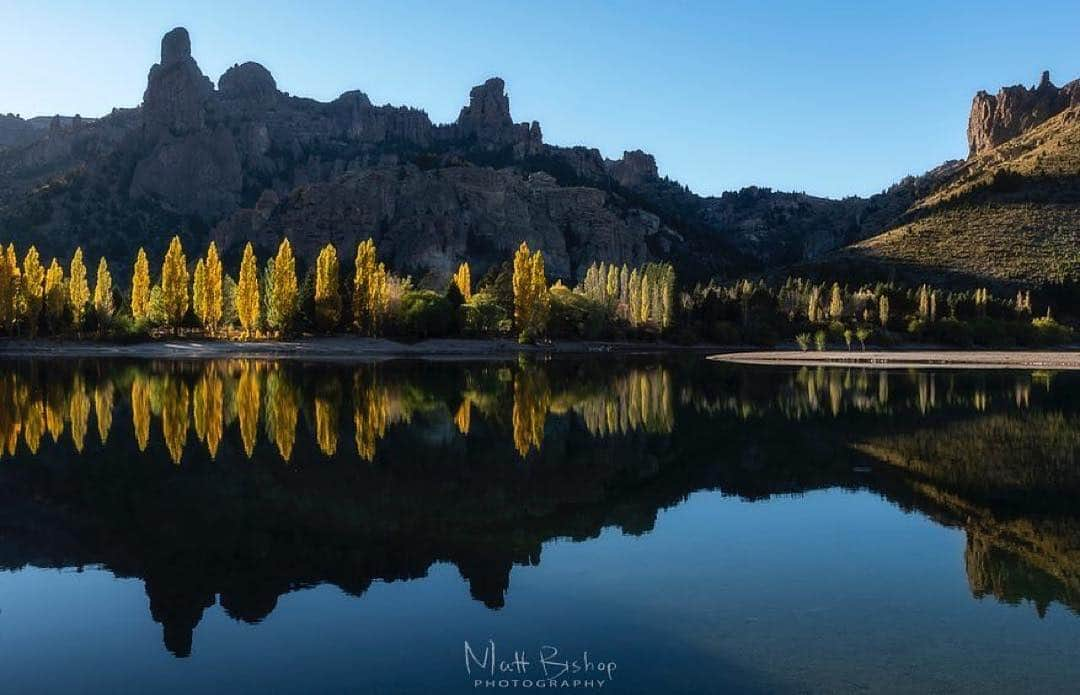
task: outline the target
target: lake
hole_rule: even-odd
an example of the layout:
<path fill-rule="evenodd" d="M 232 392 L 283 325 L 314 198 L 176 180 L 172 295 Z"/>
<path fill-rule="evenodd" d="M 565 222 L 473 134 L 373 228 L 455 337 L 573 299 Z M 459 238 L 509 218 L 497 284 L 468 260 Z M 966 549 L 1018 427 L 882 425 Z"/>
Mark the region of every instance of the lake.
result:
<path fill-rule="evenodd" d="M 1068 692 L 1080 681 L 1080 374 L 1024 370 L 897 370 L 723 365 L 695 357 L 606 356 L 476 362 L 401 360 L 364 364 L 282 361 L 3 360 L 0 372 L 0 673 L 9 692 L 466 692 L 592 689 L 613 692 Z"/>

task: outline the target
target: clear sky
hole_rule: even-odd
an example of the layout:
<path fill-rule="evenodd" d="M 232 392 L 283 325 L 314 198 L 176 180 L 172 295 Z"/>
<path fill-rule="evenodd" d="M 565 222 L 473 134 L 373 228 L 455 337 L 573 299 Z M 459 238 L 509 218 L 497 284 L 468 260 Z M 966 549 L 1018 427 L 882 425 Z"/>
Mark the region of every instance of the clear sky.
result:
<path fill-rule="evenodd" d="M 1037 82 L 1041 69 L 1050 69 L 1056 85 L 1080 76 L 1080 2 L 968 2 L 908 0 L 901 2 L 585 2 L 420 2 L 405 0 L 362 2 L 193 0 L 81 2 L 0 0 L 0 113 L 101 115 L 113 107 L 139 104 L 149 66 L 158 59 L 160 35 L 177 24 L 190 29 L 195 59 L 213 81 L 232 63 L 255 59 L 269 68 L 285 92 L 327 100 L 349 89 L 363 89 L 374 102 L 423 107 L 435 122 L 453 121 L 472 86 L 495 74 L 506 79 L 514 120 L 540 120 L 547 143 L 595 145 L 609 158 L 636 147 L 655 153 L 661 172 L 706 195 L 754 184 L 832 196 L 875 193 L 901 177 L 966 154 L 966 120 L 973 93 L 1005 84 Z"/>

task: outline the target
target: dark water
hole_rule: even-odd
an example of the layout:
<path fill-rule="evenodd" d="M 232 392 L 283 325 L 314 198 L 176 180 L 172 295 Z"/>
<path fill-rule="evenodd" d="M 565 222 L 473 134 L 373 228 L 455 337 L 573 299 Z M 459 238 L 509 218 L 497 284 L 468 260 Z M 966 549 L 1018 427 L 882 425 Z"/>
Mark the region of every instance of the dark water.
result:
<path fill-rule="evenodd" d="M 363 366 L 254 362 L 0 361 L 0 690 L 7 692 L 470 692 L 539 690 L 544 646 L 551 677 L 568 658 L 580 667 L 543 684 L 616 692 L 963 692 L 1074 692 L 1080 679 L 1080 379 L 1076 374 L 1021 371 L 902 371 L 742 368 L 708 362 L 612 359 L 490 363 L 393 362 Z M 492 678 L 479 664 L 493 643 L 497 661 L 527 660 Z"/>

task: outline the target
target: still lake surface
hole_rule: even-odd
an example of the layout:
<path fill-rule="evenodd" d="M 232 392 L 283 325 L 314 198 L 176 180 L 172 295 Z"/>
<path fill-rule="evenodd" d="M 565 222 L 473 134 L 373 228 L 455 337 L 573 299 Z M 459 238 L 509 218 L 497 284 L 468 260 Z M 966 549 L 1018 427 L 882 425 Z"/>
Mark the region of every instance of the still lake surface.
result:
<path fill-rule="evenodd" d="M 559 684 L 592 679 L 609 692 L 1069 692 L 1080 679 L 1080 374 L 1020 370 L 898 370 L 743 367 L 702 360 L 606 357 L 478 363 L 405 361 L 353 365 L 260 361 L 0 361 L 0 686 L 6 692 L 485 692 L 487 680 L 536 683 L 575 659 L 581 670 L 556 677 Z M 493 647 L 497 661 L 525 658 L 493 677 L 480 665 Z"/>

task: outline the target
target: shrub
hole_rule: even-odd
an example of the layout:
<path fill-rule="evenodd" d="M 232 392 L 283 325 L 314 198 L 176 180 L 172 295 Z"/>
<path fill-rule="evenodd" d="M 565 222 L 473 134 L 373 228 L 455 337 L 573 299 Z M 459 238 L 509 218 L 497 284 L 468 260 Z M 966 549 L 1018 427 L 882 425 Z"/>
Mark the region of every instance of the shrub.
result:
<path fill-rule="evenodd" d="M 401 301 L 399 321 L 401 331 L 410 337 L 423 338 L 439 337 L 448 335 L 454 323 L 453 310 L 445 296 L 431 290 L 413 290 L 404 294 Z"/>
<path fill-rule="evenodd" d="M 563 286 L 558 285 L 550 289 L 550 310 L 548 326 L 548 334 L 553 337 L 593 339 L 601 335 L 609 323 L 608 312 L 605 307 L 579 293 L 575 293 Z"/>
<path fill-rule="evenodd" d="M 809 333 L 801 333 L 795 336 L 796 342 L 801 350 L 805 352 L 809 349 L 812 338 Z"/>
<path fill-rule="evenodd" d="M 817 351 L 824 351 L 826 347 L 827 343 L 827 333 L 823 330 L 818 330 L 814 335 L 815 347 Z"/>
<path fill-rule="evenodd" d="M 476 292 L 462 307 L 465 333 L 472 336 L 488 336 L 505 335 L 509 333 L 512 327 L 512 320 L 504 308 L 490 292 Z"/>
<path fill-rule="evenodd" d="M 1035 331 L 1035 340 L 1040 345 L 1057 345 L 1069 342 L 1073 339 L 1073 333 L 1072 329 L 1057 322 L 1049 313 L 1044 317 L 1036 318 L 1032 320 L 1031 324 Z"/>

